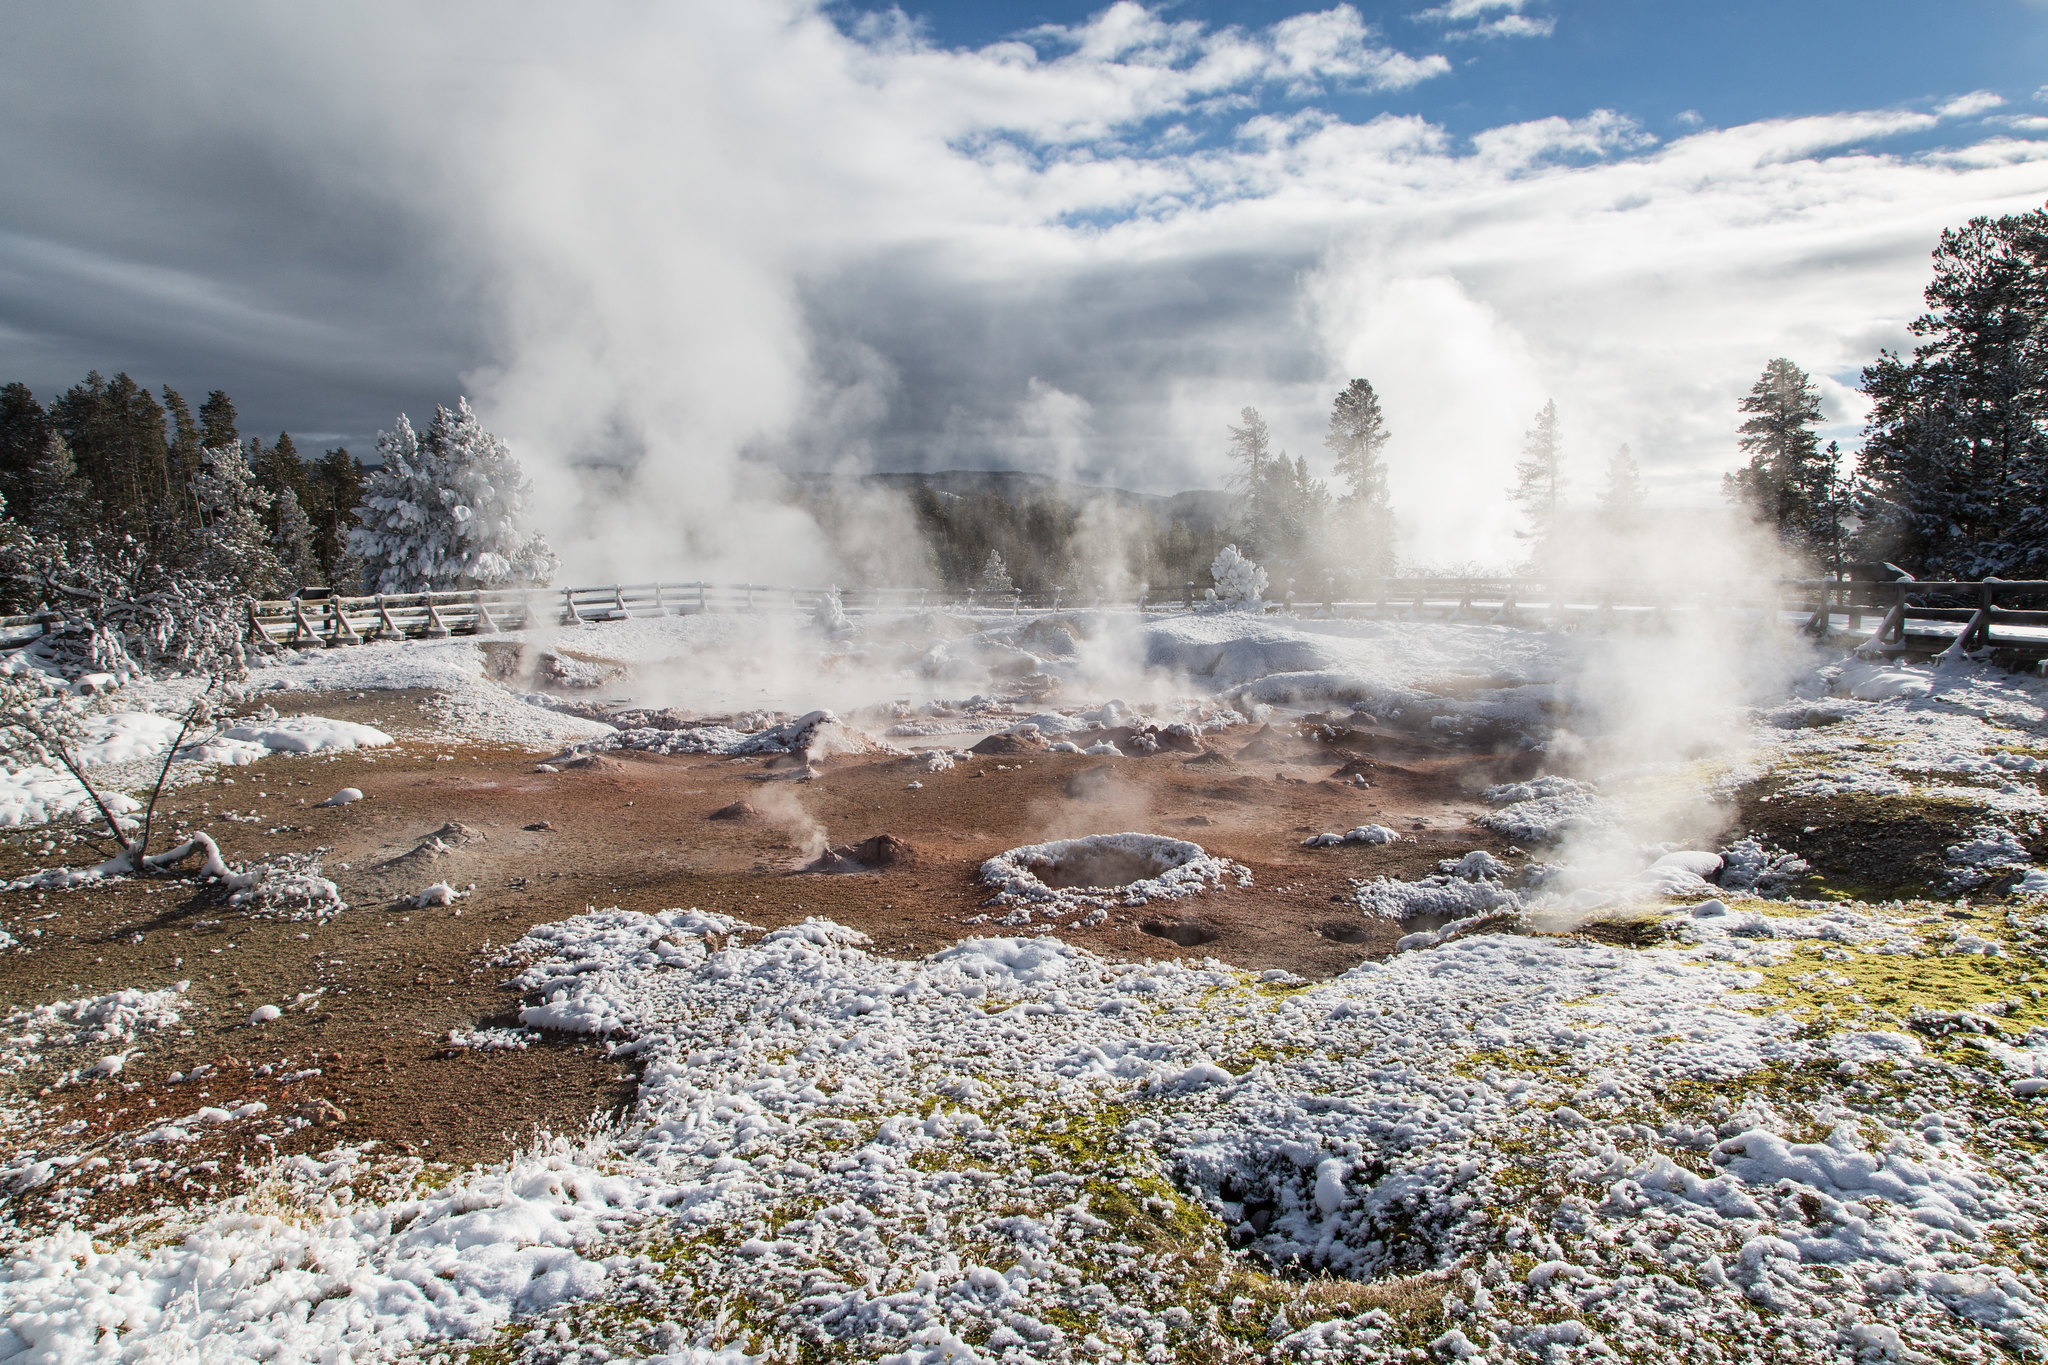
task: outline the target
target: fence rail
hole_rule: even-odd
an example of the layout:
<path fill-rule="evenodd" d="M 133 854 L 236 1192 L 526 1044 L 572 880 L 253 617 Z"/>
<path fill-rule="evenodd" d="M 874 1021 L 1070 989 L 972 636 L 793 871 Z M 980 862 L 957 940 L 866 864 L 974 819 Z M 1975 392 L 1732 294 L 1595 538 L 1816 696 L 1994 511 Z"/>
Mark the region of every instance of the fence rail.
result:
<path fill-rule="evenodd" d="M 1568 627 L 1666 623 L 1676 614 L 1719 613 L 1778 619 L 1818 635 L 1857 635 L 1868 650 L 1895 652 L 2006 650 L 2030 657 L 2048 657 L 2048 580 L 1874 582 L 1854 579 L 1713 579 L 1683 589 L 1618 581 L 1511 578 L 1410 577 L 1356 582 L 1344 593 L 1287 593 L 1277 606 L 1332 616 L 1389 616 Z M 299 647 L 344 645 L 379 639 L 431 638 L 645 617 L 743 612 L 814 614 L 831 588 L 697 581 L 253 600 L 246 607 L 250 629 L 276 645 Z M 1205 602 L 1205 591 L 1190 582 L 1118 596 L 1061 589 L 1038 593 L 950 593 L 934 588 L 843 589 L 840 604 L 851 614 L 923 608 L 1032 614 L 1092 608 L 1163 612 L 1188 611 Z M 19 643 L 50 628 L 61 618 L 45 613 L 0 618 L 0 633 Z"/>

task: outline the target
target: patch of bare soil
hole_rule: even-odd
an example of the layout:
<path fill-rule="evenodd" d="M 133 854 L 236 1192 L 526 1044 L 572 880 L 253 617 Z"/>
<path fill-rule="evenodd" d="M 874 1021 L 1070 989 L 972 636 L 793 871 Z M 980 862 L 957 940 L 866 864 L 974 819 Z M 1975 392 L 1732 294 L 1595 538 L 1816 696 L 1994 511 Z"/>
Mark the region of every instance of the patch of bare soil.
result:
<path fill-rule="evenodd" d="M 0 920 L 30 951 L 5 957 L 0 1012 L 129 987 L 191 982 L 181 1024 L 145 1043 L 118 1078 L 44 1091 L 59 1072 L 94 1059 L 53 1052 L 44 1064 L 0 1078 L 0 1106 L 22 1114 L 8 1146 L 106 1155 L 123 1183 L 74 1168 L 14 1197 L 22 1212 L 87 1220 L 183 1202 L 196 1188 L 228 1180 L 238 1158 L 367 1142 L 452 1163 L 502 1158 L 540 1128 L 564 1132 L 630 1103 L 635 1078 L 591 1039 L 542 1040 L 521 1051 L 451 1048 L 450 1031 L 516 1024 L 519 1000 L 504 988 L 503 949 L 534 925 L 607 905 L 648 911 L 694 905 L 772 928 L 821 914 L 868 933 L 881 953 L 919 957 L 965 936 L 996 932 L 975 875 L 984 859 L 1021 843 L 1134 830 L 1181 836 L 1251 868 L 1254 881 L 1178 902 L 1113 909 L 1102 924 L 1058 931 L 1112 959 L 1201 957 L 1325 978 L 1391 949 L 1399 927 L 1362 916 L 1351 902 L 1352 878 L 1426 876 L 1441 858 L 1505 844 L 1473 824 L 1479 789 L 1526 772 L 1529 760 L 1433 748 L 1409 738 L 1344 732 L 1335 742 L 1272 731 L 1276 759 L 1176 752 L 1118 759 L 1030 750 L 983 755 L 940 774 L 887 755 L 836 755 L 809 769 L 772 769 L 765 761 L 620 752 L 581 770 L 543 772 L 533 751 L 433 737 L 422 723 L 420 694 L 272 697 L 282 709 L 373 723 L 402 738 L 390 749 L 305 758 L 276 757 L 189 783 L 166 798 L 173 825 L 212 830 L 231 859 L 318 849 L 350 908 L 327 923 L 260 918 L 184 881 L 127 882 L 66 892 L 10 893 Z M 1370 822 L 1394 826 L 1404 839 L 1383 847 L 1300 848 L 1304 835 Z M 225 1110 L 260 1101 L 264 1112 L 227 1123 L 188 1125 L 189 1142 L 142 1144 L 142 1135 L 204 1107 Z M 0 844 L 0 878 L 53 864 L 19 834 Z M 451 905 L 412 909 L 407 899 L 438 881 L 468 893 Z M 317 803 L 348 785 L 366 797 L 342 808 Z M 1370 788 L 1331 778 L 1345 768 L 1369 772 Z M 252 1026 L 252 1010 L 276 1004 L 283 1017 Z"/>

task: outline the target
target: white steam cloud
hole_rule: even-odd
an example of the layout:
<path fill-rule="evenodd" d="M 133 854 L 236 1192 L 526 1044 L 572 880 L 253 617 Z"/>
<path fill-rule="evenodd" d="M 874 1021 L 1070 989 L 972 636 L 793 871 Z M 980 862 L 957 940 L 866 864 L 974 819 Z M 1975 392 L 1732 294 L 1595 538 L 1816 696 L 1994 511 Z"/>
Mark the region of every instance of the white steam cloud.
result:
<path fill-rule="evenodd" d="M 346 203 L 347 231 L 297 237 L 317 259 L 389 249 L 468 337 L 470 396 L 528 464 L 568 579 L 704 576 L 822 583 L 837 571 L 805 518 L 775 504 L 772 465 L 835 469 L 1018 465 L 1162 492 L 1221 481 L 1224 426 L 1245 403 L 1261 407 L 1281 444 L 1316 461 L 1330 397 L 1353 374 L 1374 379 L 1392 427 L 1393 488 L 1412 556 L 1443 562 L 1515 559 L 1503 488 L 1532 412 L 1556 398 L 1582 488 L 1621 441 L 1635 447 L 1655 501 L 1709 503 L 1734 455 L 1735 400 L 1771 356 L 1788 354 L 1824 379 L 1829 417 L 1849 435 L 1861 413 L 1844 381 L 1882 345 L 1904 341 L 1936 233 L 1970 214 L 2032 207 L 2048 185 L 2048 145 L 1983 115 L 1988 98 L 1688 132 L 1672 141 L 1607 110 L 1498 128 L 1465 141 L 1416 116 L 1345 122 L 1329 97 L 1427 83 L 1449 67 L 1438 53 L 1400 50 L 1345 4 L 1244 30 L 1170 18 L 1129 2 L 974 51 L 936 47 L 897 15 L 842 29 L 802 0 L 558 8 L 533 4 L 360 5 L 311 11 L 244 5 L 162 8 L 81 44 L 61 10 L 24 16 L 19 52 L 83 51 L 61 88 L 26 64 L 11 66 L 24 137 L 90 142 L 117 113 L 80 103 L 83 89 L 134 102 L 184 139 L 166 154 L 232 162 L 232 193 Z M 1523 5 L 1458 0 L 1433 12 L 1447 22 L 1519 18 Z M 104 289 L 144 277 L 109 244 Z M 196 233 L 237 201 L 215 198 L 180 219 Z"/>

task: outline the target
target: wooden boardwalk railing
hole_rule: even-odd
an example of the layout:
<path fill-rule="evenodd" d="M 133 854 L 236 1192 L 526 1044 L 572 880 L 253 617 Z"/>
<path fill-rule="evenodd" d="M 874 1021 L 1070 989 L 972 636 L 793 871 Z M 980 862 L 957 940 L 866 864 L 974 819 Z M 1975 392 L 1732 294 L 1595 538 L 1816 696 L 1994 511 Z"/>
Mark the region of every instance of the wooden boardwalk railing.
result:
<path fill-rule="evenodd" d="M 2048 657 L 2048 581 L 1884 582 L 1844 579 L 1718 579 L 1678 591 L 1621 580 L 1415 577 L 1363 580 L 1323 594 L 1287 593 L 1271 604 L 1306 614 L 1349 617 L 1390 616 L 1568 628 L 1654 626 L 1697 612 L 1778 620 L 1819 635 L 1856 637 L 1866 649 L 1893 652 L 2005 650 L 2029 657 Z M 379 639 L 429 638 L 643 617 L 741 612 L 811 615 L 832 589 L 740 583 L 653 582 L 586 587 L 474 590 L 248 601 L 250 628 L 277 645 L 304 647 L 343 645 Z M 1193 583 L 1116 596 L 1060 589 L 1042 593 L 952 594 L 934 588 L 842 590 L 842 606 L 850 613 L 927 608 L 1020 614 L 1095 608 L 1168 612 L 1192 610 L 1206 599 Z M 0 618 L 0 629 L 21 642 L 50 625 L 54 618 L 33 615 Z"/>

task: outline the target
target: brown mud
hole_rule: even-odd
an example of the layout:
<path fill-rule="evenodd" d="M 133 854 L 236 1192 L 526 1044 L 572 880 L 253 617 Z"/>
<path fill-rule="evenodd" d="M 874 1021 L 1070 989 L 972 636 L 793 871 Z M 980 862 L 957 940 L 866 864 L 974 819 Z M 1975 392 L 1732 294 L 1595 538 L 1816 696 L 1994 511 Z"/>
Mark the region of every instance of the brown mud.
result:
<path fill-rule="evenodd" d="M 1188 838 L 1251 869 L 1253 882 L 1174 902 L 1115 908 L 1098 926 L 1059 925 L 1060 935 L 1110 959 L 1215 958 L 1242 968 L 1327 977 L 1391 950 L 1400 927 L 1362 915 L 1352 899 L 1354 878 L 1427 876 L 1440 860 L 1480 847 L 1507 857 L 1506 842 L 1474 825 L 1484 786 L 1529 774 L 1529 756 L 1473 754 L 1403 736 L 1305 726 L 1211 735 L 1206 752 L 1112 758 L 1032 751 L 977 756 L 939 774 L 881 754 L 832 756 L 809 772 L 751 760 L 617 753 L 584 768 L 537 772 L 545 753 L 434 737 L 420 713 L 432 700 L 414 693 L 273 697 L 280 709 L 381 725 L 400 739 L 387 749 L 225 768 L 168 793 L 160 820 L 214 833 L 230 860 L 317 849 L 350 908 L 325 924 L 256 917 L 189 881 L 133 881 L 70 891 L 5 893 L 0 920 L 31 951 L 0 956 L 0 1013 L 114 990 L 191 981 L 180 1025 L 147 1038 L 118 1078 L 49 1089 L 57 1071 L 91 1064 L 97 1052 L 53 1050 L 44 1064 L 0 1078 L 0 1106 L 15 1110 L 11 1148 L 101 1152 L 136 1180 L 89 1193 L 74 1173 L 16 1197 L 23 1216 L 40 1206 L 84 1221 L 180 1203 L 211 1185 L 225 1185 L 240 1158 L 368 1143 L 442 1162 L 499 1160 L 539 1131 L 568 1132 L 631 1103 L 635 1078 L 591 1039 L 548 1039 L 519 1052 L 452 1049 L 449 1032 L 518 1021 L 502 951 L 532 926 L 596 908 L 704 908 L 769 929 L 821 915 L 868 933 L 878 953 L 917 958 L 969 935 L 1035 932 L 997 926 L 975 874 L 984 858 L 1023 843 L 1129 830 Z M 255 1119 L 197 1127 L 160 1168 L 141 1158 L 137 1136 L 206 1105 L 229 1109 L 256 1100 L 268 1107 Z M 90 860 L 84 847 L 32 855 L 39 832 L 0 844 L 0 877 Z M 1404 836 L 1393 845 L 1302 849 L 1303 837 L 1369 822 L 1389 824 Z M 403 900 L 440 881 L 467 893 L 452 905 L 413 909 Z M 349 785 L 366 799 L 340 808 L 316 804 Z M 250 1011 L 269 1003 L 285 1010 L 277 1021 L 251 1026 Z M 169 1075 L 206 1065 L 205 1078 L 171 1085 Z"/>

